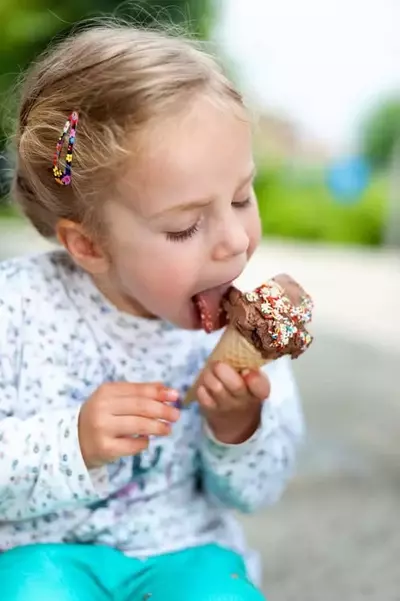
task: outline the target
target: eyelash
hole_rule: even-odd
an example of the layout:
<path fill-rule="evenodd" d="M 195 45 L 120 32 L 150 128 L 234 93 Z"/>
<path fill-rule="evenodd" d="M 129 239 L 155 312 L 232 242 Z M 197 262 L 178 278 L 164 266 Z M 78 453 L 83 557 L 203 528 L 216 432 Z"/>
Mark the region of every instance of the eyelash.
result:
<path fill-rule="evenodd" d="M 239 202 L 233 202 L 232 205 L 233 206 L 238 209 L 242 209 L 247 207 L 251 202 L 251 197 L 249 197 L 243 201 Z"/>
<path fill-rule="evenodd" d="M 184 231 L 178 232 L 167 232 L 166 236 L 169 241 L 178 242 L 182 242 L 187 240 L 191 238 L 198 232 L 199 228 L 199 221 L 192 226 Z M 232 203 L 232 206 L 237 209 L 243 209 L 247 207 L 251 202 L 251 198 L 249 197 L 243 201 L 237 202 Z"/>
<path fill-rule="evenodd" d="M 197 232 L 199 228 L 199 223 L 195 223 L 194 225 L 187 229 L 183 231 L 179 232 L 167 232 L 166 236 L 168 240 L 175 242 L 180 242 L 189 239 L 194 236 Z"/>

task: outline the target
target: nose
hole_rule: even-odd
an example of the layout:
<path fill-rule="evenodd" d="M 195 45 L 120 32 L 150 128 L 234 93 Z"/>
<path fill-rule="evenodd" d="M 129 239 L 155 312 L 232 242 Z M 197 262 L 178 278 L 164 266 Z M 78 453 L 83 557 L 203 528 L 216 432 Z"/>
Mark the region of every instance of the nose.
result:
<path fill-rule="evenodd" d="M 219 227 L 216 241 L 213 248 L 212 258 L 216 261 L 224 261 L 233 257 L 246 253 L 249 247 L 250 240 L 245 227 L 241 221 L 240 216 L 232 212 L 229 217 L 222 222 Z"/>

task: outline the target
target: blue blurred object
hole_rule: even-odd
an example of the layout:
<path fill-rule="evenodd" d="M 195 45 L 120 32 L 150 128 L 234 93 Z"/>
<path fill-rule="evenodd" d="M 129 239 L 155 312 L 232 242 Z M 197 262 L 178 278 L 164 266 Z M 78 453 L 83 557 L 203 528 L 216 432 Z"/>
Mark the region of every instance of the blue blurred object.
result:
<path fill-rule="evenodd" d="M 367 162 L 362 157 L 351 157 L 353 158 L 344 159 L 336 162 L 329 167 L 327 173 L 327 186 L 338 201 L 346 203 L 352 203 L 357 201 L 368 185 L 370 178 L 370 168 Z"/>

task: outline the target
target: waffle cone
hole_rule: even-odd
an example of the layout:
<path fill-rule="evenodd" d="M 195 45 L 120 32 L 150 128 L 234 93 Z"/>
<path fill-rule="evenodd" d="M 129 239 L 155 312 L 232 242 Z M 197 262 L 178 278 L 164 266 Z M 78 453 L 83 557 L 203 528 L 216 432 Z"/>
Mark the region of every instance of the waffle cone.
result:
<path fill-rule="evenodd" d="M 264 358 L 258 350 L 250 343 L 233 327 L 228 327 L 225 331 L 220 340 L 209 357 L 206 366 L 213 362 L 219 361 L 227 364 L 239 372 L 246 369 L 257 370 L 270 361 Z M 196 399 L 196 392 L 202 376 L 201 372 L 194 384 L 188 391 L 184 400 L 184 404 L 188 404 Z"/>

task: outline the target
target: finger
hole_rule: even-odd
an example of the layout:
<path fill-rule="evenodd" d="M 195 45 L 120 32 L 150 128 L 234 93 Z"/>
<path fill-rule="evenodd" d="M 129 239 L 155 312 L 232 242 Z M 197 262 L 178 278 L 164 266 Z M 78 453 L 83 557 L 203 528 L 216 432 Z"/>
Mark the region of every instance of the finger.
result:
<path fill-rule="evenodd" d="M 217 362 L 213 367 L 213 371 L 217 378 L 222 382 L 224 386 L 232 396 L 240 397 L 247 393 L 247 387 L 245 382 L 243 378 L 230 366 L 226 364 L 221 362 Z"/>
<path fill-rule="evenodd" d="M 180 416 L 180 412 L 177 408 L 155 400 L 147 398 L 135 397 L 122 397 L 116 399 L 112 406 L 112 414 L 115 416 L 137 416 L 163 420 L 170 422 L 176 422 Z"/>
<path fill-rule="evenodd" d="M 113 396 L 126 397 L 139 396 L 154 399 L 163 402 L 173 402 L 177 400 L 179 396 L 179 392 L 158 382 L 154 383 L 141 383 L 119 382 L 111 382 L 103 385 L 102 388 L 104 394 L 108 394 Z"/>
<path fill-rule="evenodd" d="M 267 399 L 270 394 L 271 387 L 269 379 L 264 373 L 260 371 L 256 371 L 244 370 L 242 373 L 242 377 L 243 377 L 249 391 L 253 396 L 261 400 Z"/>
<path fill-rule="evenodd" d="M 214 409 L 218 408 L 216 403 L 207 391 L 205 387 L 202 385 L 198 388 L 197 395 L 197 399 L 200 405 L 206 409 Z"/>
<path fill-rule="evenodd" d="M 112 453 L 114 460 L 121 457 L 128 456 L 136 455 L 141 452 L 148 448 L 149 444 L 149 437 L 134 438 L 126 437 L 122 437 L 115 440 L 113 446 Z"/>
<path fill-rule="evenodd" d="M 111 434 L 117 437 L 126 436 L 168 436 L 171 432 L 171 425 L 162 421 L 136 416 L 119 416 L 114 418 L 111 424 L 110 431 L 111 429 Z"/>
<path fill-rule="evenodd" d="M 226 401 L 230 395 L 224 385 L 218 377 L 209 369 L 204 374 L 202 382 L 208 393 L 217 403 Z"/>

